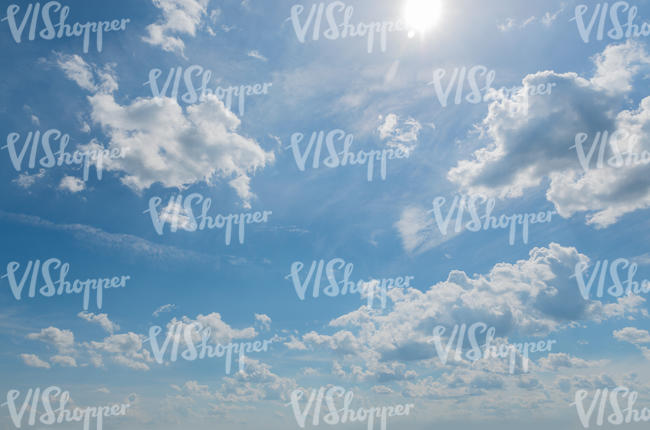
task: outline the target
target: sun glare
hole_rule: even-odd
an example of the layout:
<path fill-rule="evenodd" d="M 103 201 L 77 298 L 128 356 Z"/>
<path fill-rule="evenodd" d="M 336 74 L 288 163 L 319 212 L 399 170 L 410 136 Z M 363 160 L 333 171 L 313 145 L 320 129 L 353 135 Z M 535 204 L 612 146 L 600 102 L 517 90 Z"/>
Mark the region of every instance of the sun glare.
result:
<path fill-rule="evenodd" d="M 428 31 L 438 23 L 442 14 L 442 0 L 407 0 L 405 6 L 404 13 L 404 17 L 406 24 L 409 29 L 409 37 L 413 37 L 416 32 L 422 34 Z"/>

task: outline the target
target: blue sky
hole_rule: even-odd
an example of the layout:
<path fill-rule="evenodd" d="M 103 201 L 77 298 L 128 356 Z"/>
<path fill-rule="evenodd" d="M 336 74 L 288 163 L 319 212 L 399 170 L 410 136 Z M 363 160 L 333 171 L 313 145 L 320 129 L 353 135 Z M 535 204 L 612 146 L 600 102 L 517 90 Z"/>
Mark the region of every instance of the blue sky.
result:
<path fill-rule="evenodd" d="M 87 54 L 80 38 L 42 39 L 14 41 L 7 21 L 0 21 L 0 122 L 5 146 L 11 133 L 19 133 L 18 150 L 29 132 L 55 129 L 70 136 L 69 149 L 130 148 L 122 159 L 107 160 L 100 181 L 93 166 L 85 183 L 78 165 L 15 170 L 7 148 L 0 150 L 0 218 L 2 275 L 11 261 L 20 263 L 19 276 L 28 261 L 56 258 L 70 264 L 69 280 L 130 275 L 125 288 L 105 290 L 102 309 L 91 306 L 84 315 L 80 295 L 14 299 L 7 277 L 0 279 L 1 392 L 56 385 L 70 392 L 77 405 L 93 406 L 129 400 L 133 405 L 126 417 L 104 420 L 106 429 L 247 428 L 299 428 L 287 403 L 293 390 L 335 385 L 354 391 L 358 405 L 416 404 L 411 416 L 391 419 L 389 425 L 416 430 L 444 424 L 461 429 L 580 427 L 572 401 L 575 390 L 627 386 L 639 392 L 639 406 L 650 404 L 648 297 L 582 299 L 573 272 L 576 262 L 626 259 L 639 265 L 634 280 L 650 279 L 648 251 L 650 192 L 647 165 L 582 170 L 573 145 L 576 134 L 618 130 L 631 136 L 637 151 L 650 150 L 650 99 L 646 99 L 650 66 L 647 37 L 582 41 L 574 18 L 577 2 L 442 1 L 442 15 L 434 26 L 410 39 L 405 32 L 388 33 L 386 49 L 367 53 L 365 37 L 298 41 L 290 18 L 293 2 L 248 0 L 173 0 L 117 2 L 61 2 L 70 7 L 69 23 L 129 18 L 125 30 L 105 33 L 101 53 L 91 44 Z M 433 326 L 478 323 L 494 326 L 501 341 L 558 340 L 551 352 L 531 356 L 530 373 L 510 375 L 499 363 L 440 362 L 431 343 Z M 275 339 L 268 352 L 253 353 L 244 372 L 226 375 L 223 358 L 157 364 L 146 339 L 151 326 L 171 327 L 172 321 L 202 322 L 212 327 L 215 341 Z M 505 229 L 441 236 L 429 211 L 434 198 L 478 193 L 496 199 L 495 215 L 557 210 L 552 222 L 530 226 L 529 241 L 509 245 Z M 359 295 L 299 299 L 289 276 L 293 262 L 304 262 L 301 280 L 313 261 L 338 259 L 354 265 L 352 281 L 414 276 L 410 289 L 392 289 L 386 310 L 368 309 Z M 348 166 L 299 169 L 290 147 L 291 137 L 339 129 L 354 136 L 352 151 L 407 147 L 409 158 L 389 160 L 386 180 L 366 181 L 366 166 Z M 246 225 L 245 243 L 224 244 L 224 230 L 171 231 L 158 235 L 147 212 L 151 198 L 161 197 L 162 207 L 178 194 L 198 193 L 212 201 L 210 216 L 271 211 L 268 222 Z M 510 99 L 442 106 L 431 83 L 435 69 L 447 69 L 444 86 L 455 68 L 482 66 L 495 72 L 494 88 L 555 84 L 550 95 L 531 97 L 526 114 L 508 112 Z M 190 104 L 171 98 L 154 97 L 147 83 L 151 69 L 161 69 L 163 82 L 170 69 L 194 65 L 212 71 L 209 88 L 272 83 L 267 94 L 247 96 L 244 115 L 213 97 Z M 399 20 L 406 1 L 353 1 L 353 24 Z M 636 0 L 638 26 L 650 20 L 650 3 Z M 1 408 L 0 421 L 14 428 L 6 408 Z M 19 18 L 29 3 L 19 0 Z M 597 2 L 589 2 L 588 20 Z"/>

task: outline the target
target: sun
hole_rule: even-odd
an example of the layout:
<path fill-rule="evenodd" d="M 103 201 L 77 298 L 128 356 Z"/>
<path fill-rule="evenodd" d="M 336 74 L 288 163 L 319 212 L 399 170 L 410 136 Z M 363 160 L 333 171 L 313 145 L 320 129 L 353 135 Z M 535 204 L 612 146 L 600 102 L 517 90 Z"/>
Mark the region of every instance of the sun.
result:
<path fill-rule="evenodd" d="M 409 37 L 413 37 L 416 31 L 422 34 L 429 30 L 437 24 L 442 14 L 442 0 L 406 0 L 404 11 L 404 16 L 405 22 L 409 30 Z"/>

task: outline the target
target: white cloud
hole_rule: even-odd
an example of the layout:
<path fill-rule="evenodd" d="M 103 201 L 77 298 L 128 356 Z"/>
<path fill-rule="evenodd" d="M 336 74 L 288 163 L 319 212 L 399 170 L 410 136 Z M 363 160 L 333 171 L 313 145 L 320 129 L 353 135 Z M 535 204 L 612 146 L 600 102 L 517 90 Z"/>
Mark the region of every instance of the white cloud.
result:
<path fill-rule="evenodd" d="M 210 182 L 219 179 L 227 179 L 242 200 L 245 207 L 250 207 L 250 202 L 255 196 L 250 189 L 250 175 L 276 160 L 273 152 L 265 152 L 257 142 L 238 133 L 241 122 L 215 95 L 208 95 L 199 103 L 187 107 L 186 111 L 172 98 L 139 98 L 126 105 L 119 105 L 112 94 L 99 91 L 88 98 L 92 109 L 91 117 L 94 123 L 99 124 L 110 138 L 109 149 L 118 149 L 127 155 L 120 158 L 104 160 L 104 170 L 124 172 L 121 181 L 135 191 L 140 192 L 158 183 L 168 188 L 185 188 L 200 181 Z"/>
<path fill-rule="evenodd" d="M 601 367 L 608 363 L 605 361 L 589 361 L 563 353 L 550 353 L 547 357 L 543 357 L 539 359 L 538 363 L 541 369 L 548 371 L 556 372 L 561 368 L 578 368 Z"/>
<path fill-rule="evenodd" d="M 225 415 L 235 410 L 253 411 L 254 407 L 249 403 L 264 401 L 281 401 L 285 403 L 289 400 L 288 396 L 297 386 L 295 380 L 281 377 L 272 372 L 270 366 L 248 357 L 246 363 L 246 369 L 237 373 L 231 377 L 224 377 L 221 383 L 214 391 L 207 385 L 201 384 L 195 380 L 186 381 L 182 386 L 176 385 L 171 386 L 177 394 L 170 398 L 164 409 L 173 410 L 177 408 L 179 404 L 183 404 L 184 414 L 190 408 L 194 409 L 193 412 L 202 417 L 209 415 Z M 208 410 L 197 410 L 205 405 Z"/>
<path fill-rule="evenodd" d="M 497 28 L 502 32 L 506 32 L 510 31 L 514 29 L 523 29 L 538 19 L 534 15 L 524 20 L 519 24 L 516 19 L 512 18 L 507 18 L 504 24 L 497 24 Z"/>
<path fill-rule="evenodd" d="M 32 175 L 30 175 L 27 173 L 23 173 L 19 174 L 18 178 L 14 179 L 12 182 L 17 184 L 19 186 L 26 189 L 31 187 L 38 179 L 42 179 L 45 175 L 45 169 L 40 169 L 39 172 Z"/>
<path fill-rule="evenodd" d="M 435 224 L 433 216 L 424 209 L 416 206 L 409 206 L 404 209 L 401 214 L 399 220 L 395 223 L 395 227 L 398 231 L 404 248 L 407 252 L 416 254 L 421 253 L 433 248 L 438 245 L 449 240 L 459 234 L 454 231 L 450 231 L 447 235 L 443 235 Z"/>
<path fill-rule="evenodd" d="M 503 376 L 466 369 L 456 368 L 449 373 L 445 373 L 438 378 L 431 377 L 427 377 L 420 380 L 405 383 L 403 394 L 409 398 L 418 398 L 441 399 L 458 398 L 483 394 L 488 391 L 496 391 L 505 389 L 505 380 Z"/>
<path fill-rule="evenodd" d="M 62 353 L 70 352 L 74 346 L 74 334 L 69 330 L 62 330 L 51 326 L 44 329 L 37 333 L 31 333 L 27 335 L 27 338 L 33 340 L 38 340 L 54 346 Z"/>
<path fill-rule="evenodd" d="M 37 355 L 31 354 L 21 354 L 21 357 L 23 361 L 27 366 L 39 368 L 45 368 L 49 369 L 51 367 L 50 364 L 40 359 Z"/>
<path fill-rule="evenodd" d="M 305 376 L 316 376 L 319 374 L 317 370 L 313 368 L 308 367 L 303 369 L 302 370 L 302 374 Z"/>
<path fill-rule="evenodd" d="M 599 300 L 583 300 L 575 280 L 571 278 L 577 262 L 589 260 L 574 248 L 551 243 L 547 248 L 535 248 L 530 251 L 528 259 L 511 263 L 497 263 L 487 274 L 470 277 L 462 271 L 452 271 L 446 281 L 437 283 L 424 292 L 414 288 L 389 290 L 388 294 L 389 304 L 386 311 L 371 310 L 366 306 L 330 321 L 329 326 L 337 331 L 332 334 L 322 334 L 314 331 L 304 334 L 300 340 L 307 347 L 329 350 L 338 355 L 345 356 L 353 363 L 347 373 L 360 380 L 378 380 L 405 379 L 411 376 L 403 364 L 428 360 L 433 365 L 440 366 L 432 341 L 432 328 L 440 324 L 446 327 L 482 322 L 495 329 L 496 338 L 507 338 L 511 336 L 532 337 L 543 336 L 564 329 L 577 320 L 598 322 L 613 318 L 625 318 L 636 315 L 647 316 L 644 298 L 638 296 L 603 305 Z M 559 365 L 559 355 L 554 361 L 549 358 L 549 365 Z"/>
<path fill-rule="evenodd" d="M 56 355 L 50 358 L 51 362 L 55 364 L 57 364 L 63 367 L 77 367 L 77 365 L 76 360 L 72 357 L 70 356 Z"/>
<path fill-rule="evenodd" d="M 405 152 L 410 153 L 416 147 L 419 133 L 422 128 L 421 124 L 413 118 L 409 118 L 404 121 L 400 121 L 400 117 L 392 113 L 385 117 L 379 116 L 379 120 L 383 121 L 377 129 L 382 140 L 388 140 L 388 146 L 402 148 Z"/>
<path fill-rule="evenodd" d="M 69 55 L 57 54 L 57 64 L 63 71 L 68 79 L 73 80 L 81 88 L 91 92 L 97 92 L 110 93 L 118 89 L 118 85 L 112 69 L 112 65 L 105 66 L 104 69 L 98 69 L 96 66 L 87 64 L 81 56 L 77 55 Z M 96 83 L 96 77 L 99 81 L 99 84 Z"/>
<path fill-rule="evenodd" d="M 234 377 L 223 377 L 223 383 L 215 393 L 215 398 L 221 403 L 235 403 L 268 400 L 282 401 L 287 402 L 290 394 L 297 386 L 295 380 L 281 377 L 273 373 L 270 366 L 255 359 L 247 358 L 245 370 L 238 372 Z"/>
<path fill-rule="evenodd" d="M 8 222 L 18 223 L 51 230 L 68 232 L 76 239 L 96 247 L 127 252 L 133 257 L 144 258 L 155 263 L 163 263 L 167 265 L 171 262 L 177 262 L 185 265 L 192 264 L 199 264 L 205 267 L 217 268 L 219 264 L 219 258 L 209 255 L 165 245 L 157 244 L 133 235 L 110 233 L 91 226 L 80 224 L 56 224 L 35 216 L 5 212 L 0 209 L 0 218 Z"/>
<path fill-rule="evenodd" d="M 120 329 L 119 325 L 113 322 L 109 319 L 107 314 L 96 314 L 85 312 L 80 312 L 77 316 L 89 322 L 98 324 L 106 331 L 111 334 Z"/>
<path fill-rule="evenodd" d="M 505 23 L 496 25 L 500 31 L 505 32 L 509 31 L 516 27 L 516 20 L 513 18 L 507 18 Z"/>
<path fill-rule="evenodd" d="M 179 325 L 182 327 L 177 333 L 185 334 L 185 330 L 191 330 L 192 337 L 198 342 L 201 338 L 199 333 L 197 327 L 204 329 L 208 328 L 210 332 L 210 340 L 214 343 L 226 344 L 235 339 L 250 339 L 255 338 L 258 334 L 254 327 L 247 327 L 243 329 L 235 329 L 221 319 L 220 313 L 212 313 L 207 315 L 200 314 L 194 319 L 184 316 L 180 319 L 173 318 L 167 325 L 168 333 L 171 334 L 171 329 Z"/>
<path fill-rule="evenodd" d="M 557 11 L 555 13 L 547 12 L 545 14 L 542 18 L 541 21 L 546 27 L 550 27 L 552 24 L 565 9 L 567 4 L 563 3 L 562 2 L 561 8 Z"/>
<path fill-rule="evenodd" d="M 650 265 L 650 253 L 645 253 L 641 255 L 640 255 L 630 258 L 631 263 L 636 263 L 637 265 L 644 266 Z"/>
<path fill-rule="evenodd" d="M 103 368 L 104 364 L 103 359 L 101 355 L 95 351 L 90 350 L 92 351 L 88 351 L 89 355 L 89 360 L 92 365 L 97 368 Z"/>
<path fill-rule="evenodd" d="M 148 363 L 152 362 L 153 360 L 149 351 L 143 348 L 143 337 L 131 332 L 122 334 L 112 335 L 106 338 L 101 342 L 91 341 L 89 347 L 95 350 L 104 352 L 109 354 L 114 363 L 137 370 L 149 370 Z"/>
<path fill-rule="evenodd" d="M 614 331 L 613 334 L 617 340 L 631 343 L 637 345 L 639 344 L 650 343 L 650 333 L 646 330 L 639 329 L 634 327 L 626 327 L 619 330 Z"/>
<path fill-rule="evenodd" d="M 70 176 L 64 176 L 61 181 L 58 187 L 59 189 L 68 191 L 72 193 L 76 193 L 81 191 L 85 189 L 85 182 L 79 178 L 74 177 Z"/>
<path fill-rule="evenodd" d="M 266 152 L 254 141 L 236 133 L 241 121 L 214 96 L 209 96 L 201 103 L 188 107 L 186 116 L 176 101 L 168 98 L 138 99 L 128 106 L 121 106 L 109 95 L 96 95 L 89 98 L 93 109 L 92 116 L 94 121 L 102 125 L 111 138 L 110 146 L 130 150 L 124 158 L 112 160 L 106 169 L 124 171 L 123 183 L 139 192 L 157 183 L 169 188 L 174 187 L 182 188 L 201 181 L 209 182 L 213 179 L 235 176 L 239 179 L 230 183 L 247 205 L 252 197 L 249 188 L 248 175 L 274 161 L 274 154 Z"/>
<path fill-rule="evenodd" d="M 148 35 L 142 39 L 148 43 L 155 46 L 160 46 L 163 50 L 176 53 L 184 56 L 185 43 L 177 35 L 182 34 L 194 37 L 198 28 L 207 12 L 207 7 L 209 0 L 153 0 L 153 5 L 162 10 L 163 18 L 157 23 L 151 24 L 146 27 Z"/>
<path fill-rule="evenodd" d="M 284 343 L 284 344 L 288 349 L 293 350 L 307 350 L 307 349 L 306 345 L 294 336 L 291 336 L 289 341 Z"/>
<path fill-rule="evenodd" d="M 633 79 L 642 69 L 647 71 L 650 64 L 650 57 L 642 45 L 636 42 L 630 41 L 624 44 L 612 45 L 607 46 L 603 52 L 594 56 L 593 60 L 596 67 L 595 75 L 590 82 L 599 89 L 613 95 L 622 94 L 629 92 L 633 89 L 632 84 Z"/>
<path fill-rule="evenodd" d="M 177 307 L 173 304 L 167 304 L 160 307 L 153 312 L 152 316 L 157 317 L 162 313 L 170 312 Z"/>
<path fill-rule="evenodd" d="M 256 50 L 250 50 L 247 55 L 250 57 L 251 57 L 265 62 L 269 60 L 258 51 Z"/>
<path fill-rule="evenodd" d="M 609 46 L 596 60 L 598 67 L 595 75 L 590 81 L 573 73 L 558 74 L 548 71 L 526 76 L 523 81 L 526 88 L 543 84 L 556 84 L 550 95 L 531 96 L 528 101 L 516 101 L 500 96 L 492 103 L 483 124 L 488 143 L 474 153 L 472 159 L 462 160 L 448 172 L 448 179 L 457 184 L 465 193 L 508 198 L 520 197 L 527 189 L 540 186 L 550 179 L 550 184 L 546 196 L 555 206 L 561 216 L 567 218 L 578 212 L 587 212 L 587 222 L 601 228 L 616 222 L 622 215 L 650 206 L 650 179 L 643 164 L 624 168 L 605 167 L 584 172 L 579 162 L 574 146 L 577 133 L 587 133 L 593 140 L 597 132 L 619 130 L 629 133 L 634 151 L 649 149 L 650 98 L 644 99 L 636 111 L 622 111 L 616 114 L 615 107 L 621 105 L 631 84 L 635 64 L 650 64 L 642 46 L 636 42 L 628 41 L 625 45 Z M 512 104 L 528 103 L 528 115 L 511 110 Z"/>
<path fill-rule="evenodd" d="M 527 19 L 521 24 L 521 28 L 525 28 L 529 25 L 537 20 L 538 19 L 534 16 L 532 16 Z"/>
<path fill-rule="evenodd" d="M 264 314 L 255 314 L 255 319 L 259 322 L 261 323 L 262 327 L 266 330 L 270 330 L 271 323 L 272 321 L 270 317 Z"/>
<path fill-rule="evenodd" d="M 392 394 L 393 392 L 393 390 L 389 387 L 382 385 L 376 385 L 371 388 L 372 391 L 378 394 Z"/>

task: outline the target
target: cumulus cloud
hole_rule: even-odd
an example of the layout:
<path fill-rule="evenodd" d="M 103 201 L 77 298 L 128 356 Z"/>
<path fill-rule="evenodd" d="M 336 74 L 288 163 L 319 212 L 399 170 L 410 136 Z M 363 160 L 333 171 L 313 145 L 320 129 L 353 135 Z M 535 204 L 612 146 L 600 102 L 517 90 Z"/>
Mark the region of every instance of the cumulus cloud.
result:
<path fill-rule="evenodd" d="M 247 358 L 245 371 L 240 371 L 231 377 L 224 377 L 221 384 L 213 391 L 210 387 L 193 380 L 187 381 L 182 386 L 172 385 L 173 389 L 178 392 L 178 397 L 173 397 L 174 402 L 180 397 L 195 406 L 201 400 L 212 400 L 210 414 L 222 414 L 235 409 L 250 409 L 247 403 L 262 401 L 289 401 L 288 396 L 297 386 L 295 380 L 281 377 L 272 372 L 270 366 L 255 359 Z M 213 403 L 218 402 L 219 407 Z"/>
<path fill-rule="evenodd" d="M 607 388 L 611 389 L 621 385 L 617 382 L 610 375 L 604 374 L 599 375 L 585 376 L 580 375 L 572 376 L 571 378 L 567 377 L 559 377 L 555 382 L 555 384 L 560 391 L 566 393 L 579 389 L 588 390 L 602 389 Z"/>
<path fill-rule="evenodd" d="M 304 343 L 294 336 L 291 336 L 289 341 L 284 343 L 284 344 L 288 349 L 293 350 L 306 350 L 308 349 Z"/>
<path fill-rule="evenodd" d="M 486 374 L 482 372 L 466 369 L 457 368 L 436 378 L 432 377 L 428 377 L 412 382 L 406 382 L 404 386 L 403 395 L 408 398 L 450 399 L 483 394 L 489 391 L 496 391 L 504 389 L 504 380 L 502 376 Z"/>
<path fill-rule="evenodd" d="M 184 316 L 180 319 L 173 318 L 167 325 L 167 335 L 172 335 L 185 336 L 186 330 L 188 330 L 193 339 L 197 342 L 201 340 L 201 336 L 200 331 L 209 330 L 209 339 L 215 344 L 226 344 L 235 339 L 250 339 L 255 338 L 258 334 L 254 327 L 247 327 L 243 329 L 237 329 L 232 327 L 224 321 L 219 313 L 213 313 L 206 315 L 200 314 L 195 318 Z"/>
<path fill-rule="evenodd" d="M 103 352 L 108 354 L 114 363 L 137 370 L 150 370 L 147 363 L 151 363 L 153 360 L 149 351 L 143 348 L 143 336 L 130 332 L 127 333 L 112 335 L 106 338 L 102 342 L 90 341 L 89 347 L 99 352 Z"/>
<path fill-rule="evenodd" d="M 605 303 L 595 300 L 585 300 L 580 293 L 573 275 L 576 263 L 589 259 L 574 248 L 552 243 L 548 246 L 531 249 L 528 259 L 512 263 L 497 263 L 487 274 L 470 276 L 461 271 L 452 271 L 446 281 L 435 284 L 423 292 L 413 288 L 388 290 L 389 305 L 385 313 L 364 306 L 333 320 L 328 324 L 335 332 L 329 335 L 312 331 L 301 336 L 300 343 L 308 348 L 326 350 L 359 362 L 359 368 L 351 370 L 357 379 L 402 379 L 408 376 L 402 363 L 417 362 L 434 359 L 433 363 L 439 363 L 432 341 L 433 327 L 440 325 L 447 327 L 483 322 L 489 327 L 494 327 L 496 337 L 503 338 L 514 336 L 536 337 L 559 331 L 578 321 L 600 322 L 612 318 L 627 318 L 638 315 L 647 316 L 644 297 L 631 295 L 612 303 Z M 549 365 L 559 365 L 560 355 L 553 359 L 547 359 Z"/>
<path fill-rule="evenodd" d="M 618 340 L 628 342 L 634 344 L 639 344 L 650 343 L 650 333 L 646 330 L 642 330 L 637 328 L 631 327 L 626 327 L 624 328 L 613 332 L 614 337 Z"/>
<path fill-rule="evenodd" d="M 38 179 L 42 179 L 45 175 L 45 169 L 40 169 L 38 173 L 35 173 L 31 175 L 27 173 L 23 173 L 19 174 L 18 178 L 14 179 L 12 182 L 16 184 L 20 187 L 26 189 L 30 188 Z"/>
<path fill-rule="evenodd" d="M 546 357 L 540 358 L 538 362 L 541 369 L 549 371 L 556 372 L 561 368 L 577 368 L 600 367 L 606 364 L 606 361 L 590 361 L 575 357 L 565 353 L 551 353 Z"/>
<path fill-rule="evenodd" d="M 272 321 L 270 317 L 264 314 L 255 314 L 255 318 L 262 326 L 265 330 L 270 330 L 271 323 Z"/>
<path fill-rule="evenodd" d="M 21 354 L 21 357 L 23 361 L 27 366 L 39 368 L 45 368 L 49 369 L 51 367 L 50 364 L 40 359 L 37 355 L 31 354 Z"/>
<path fill-rule="evenodd" d="M 639 329 L 634 327 L 626 327 L 622 329 L 614 331 L 613 334 L 617 340 L 627 342 L 633 344 L 643 355 L 647 360 L 650 360 L 650 348 L 642 345 L 650 343 L 650 333 L 646 330 Z"/>
<path fill-rule="evenodd" d="M 555 206 L 560 215 L 567 218 L 577 213 L 587 212 L 587 224 L 605 227 L 615 223 L 622 215 L 650 206 L 650 179 L 644 164 L 622 168 L 608 166 L 584 170 L 579 162 L 575 146 L 576 136 L 583 132 L 593 139 L 599 131 L 618 131 L 629 137 L 630 145 L 627 150 L 639 151 L 650 148 L 650 98 L 643 99 L 638 110 L 621 110 L 638 72 L 650 65 L 650 58 L 639 42 L 629 41 L 621 45 L 611 45 L 593 59 L 597 70 L 590 80 L 573 73 L 540 72 L 526 76 L 523 80 L 524 90 L 541 84 L 554 85 L 550 95 L 534 96 L 519 98 L 495 94 L 487 115 L 483 122 L 483 132 L 489 143 L 474 153 L 471 159 L 462 160 L 448 172 L 448 179 L 459 186 L 464 192 L 504 198 L 520 197 L 528 189 L 549 183 L 546 196 Z M 607 160 L 613 153 L 609 147 L 606 154 Z M 584 150 L 589 149 L 590 139 Z M 519 109 L 511 109 L 519 104 Z"/>
<path fill-rule="evenodd" d="M 281 377 L 272 372 L 270 366 L 255 359 L 247 358 L 245 370 L 239 372 L 232 377 L 223 377 L 223 384 L 216 390 L 215 397 L 219 402 L 230 403 L 235 403 L 268 400 L 283 401 L 285 402 L 289 400 L 288 396 L 297 386 L 294 379 Z"/>
<path fill-rule="evenodd" d="M 79 192 L 85 189 L 85 182 L 78 178 L 70 176 L 64 176 L 61 181 L 58 187 L 59 189 L 73 193 Z"/>
<path fill-rule="evenodd" d="M 109 149 L 119 149 L 123 157 L 104 160 L 104 170 L 122 172 L 121 181 L 136 192 L 141 192 L 157 183 L 169 188 L 184 188 L 202 181 L 210 183 L 219 179 L 227 179 L 246 207 L 250 207 L 250 202 L 255 196 L 250 189 L 250 176 L 276 160 L 273 152 L 265 152 L 256 141 L 239 134 L 240 120 L 214 95 L 209 95 L 197 104 L 187 107 L 185 111 L 173 98 L 139 98 L 126 105 L 120 105 L 110 92 L 88 90 L 94 93 L 88 97 L 92 110 L 91 117 L 94 123 L 99 124 L 110 139 Z"/>
<path fill-rule="evenodd" d="M 71 55 L 57 54 L 57 63 L 68 79 L 73 80 L 81 88 L 91 92 L 99 92 L 110 93 L 118 89 L 118 85 L 111 65 L 107 65 L 102 69 L 96 67 L 85 62 L 83 58 L 78 55 Z"/>
<path fill-rule="evenodd" d="M 155 7 L 162 9 L 163 17 L 157 23 L 151 24 L 146 27 L 148 35 L 142 38 L 144 41 L 155 46 L 160 46 L 163 50 L 175 53 L 184 56 L 185 45 L 182 39 L 177 35 L 188 35 L 194 37 L 201 24 L 203 18 L 207 13 L 207 6 L 210 0 L 152 0 Z"/>
<path fill-rule="evenodd" d="M 109 319 L 107 314 L 96 314 L 85 312 L 80 312 L 77 316 L 89 322 L 98 324 L 106 331 L 112 334 L 120 329 L 119 325 L 113 322 Z"/>
<path fill-rule="evenodd" d="M 247 179 L 248 174 L 264 167 L 275 159 L 273 154 L 265 152 L 255 141 L 236 133 L 241 121 L 215 96 L 208 96 L 201 103 L 187 107 L 187 116 L 176 101 L 168 98 L 138 99 L 128 106 L 119 106 L 110 95 L 98 94 L 90 97 L 93 121 L 102 125 L 111 138 L 111 147 L 130 149 L 125 157 L 112 160 L 106 169 L 124 171 L 123 183 L 137 191 L 141 191 L 158 182 L 165 186 L 182 188 L 201 181 L 209 182 L 213 179 L 230 177 L 243 178 L 231 184 L 248 207 L 252 196 Z"/>
<path fill-rule="evenodd" d="M 55 364 L 57 364 L 63 367 L 77 367 L 76 359 L 70 356 L 56 355 L 50 358 L 51 362 Z"/>
<path fill-rule="evenodd" d="M 69 330 L 62 330 L 51 326 L 44 329 L 37 333 L 31 333 L 27 335 L 27 338 L 31 340 L 38 340 L 48 344 L 53 345 L 56 349 L 62 353 L 64 353 L 72 351 L 74 346 L 74 334 Z"/>

